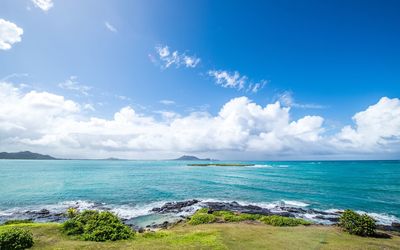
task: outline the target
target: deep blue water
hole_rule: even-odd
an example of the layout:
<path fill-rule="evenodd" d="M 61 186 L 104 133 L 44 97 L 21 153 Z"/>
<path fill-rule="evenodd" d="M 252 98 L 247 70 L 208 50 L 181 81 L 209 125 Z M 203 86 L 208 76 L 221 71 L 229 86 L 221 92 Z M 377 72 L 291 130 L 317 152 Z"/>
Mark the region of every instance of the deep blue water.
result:
<path fill-rule="evenodd" d="M 166 201 L 176 201 L 196 198 L 254 203 L 265 205 L 280 201 L 295 205 L 319 209 L 342 209 L 349 208 L 366 212 L 383 214 L 400 218 L 400 161 L 326 161 L 304 162 L 254 162 L 256 167 L 187 167 L 188 162 L 172 161 L 117 161 L 71 160 L 40 161 L 36 160 L 0 160 L 0 214 L 15 209 L 47 205 L 54 206 L 69 202 L 78 201 L 83 204 L 94 202 L 100 202 L 114 207 L 122 213 L 140 214 L 140 211 L 147 210 L 156 204 L 161 204 Z"/>

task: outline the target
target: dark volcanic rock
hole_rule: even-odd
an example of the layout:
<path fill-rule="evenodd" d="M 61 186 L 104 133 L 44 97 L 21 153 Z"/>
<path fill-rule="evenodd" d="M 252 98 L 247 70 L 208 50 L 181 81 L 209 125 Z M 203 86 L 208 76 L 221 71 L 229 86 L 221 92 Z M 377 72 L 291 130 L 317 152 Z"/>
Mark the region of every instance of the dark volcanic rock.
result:
<path fill-rule="evenodd" d="M 398 223 L 393 222 L 391 225 L 377 225 L 377 229 L 379 229 L 385 231 L 391 231 L 400 232 L 400 226 L 395 224 L 400 224 Z"/>
<path fill-rule="evenodd" d="M 205 206 L 209 208 L 210 210 L 217 211 L 225 210 L 235 212 L 246 213 L 253 214 L 272 215 L 273 213 L 269 210 L 268 209 L 257 206 L 251 205 L 241 205 L 238 203 L 234 201 L 229 203 L 225 202 L 205 202 Z"/>
<path fill-rule="evenodd" d="M 191 206 L 200 202 L 200 201 L 193 199 L 195 200 L 191 200 L 179 202 L 171 202 L 165 203 L 162 207 L 158 208 L 154 208 L 150 211 L 161 213 L 178 213 L 183 211 L 183 208 L 186 208 Z"/>
<path fill-rule="evenodd" d="M 335 224 L 339 222 L 339 217 L 327 217 L 322 215 L 318 215 L 314 217 L 316 219 L 329 221 L 335 223 Z"/>

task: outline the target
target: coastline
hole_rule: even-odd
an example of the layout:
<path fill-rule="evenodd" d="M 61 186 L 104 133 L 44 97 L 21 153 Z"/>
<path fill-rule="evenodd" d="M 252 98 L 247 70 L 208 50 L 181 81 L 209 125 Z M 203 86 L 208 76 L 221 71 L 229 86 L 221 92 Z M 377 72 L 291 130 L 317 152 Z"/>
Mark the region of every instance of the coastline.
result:
<path fill-rule="evenodd" d="M 78 201 L 72 202 L 66 202 L 55 205 L 40 206 L 34 207 L 16 208 L 0 211 L 0 224 L 10 220 L 29 220 L 42 223 L 53 222 L 60 223 L 66 220 L 65 211 L 71 207 L 79 211 L 88 210 L 111 211 L 117 215 L 129 226 L 137 230 L 167 228 L 177 223 L 185 220 L 195 213 L 199 208 L 208 208 L 215 211 L 230 211 L 238 213 L 245 213 L 267 215 L 278 215 L 286 217 L 299 218 L 304 219 L 316 225 L 330 226 L 336 225 L 343 210 L 336 209 L 320 210 L 312 208 L 307 208 L 307 204 L 299 202 L 288 201 L 287 204 L 283 201 L 269 204 L 256 204 L 231 201 L 202 200 L 197 199 L 168 202 L 158 202 L 149 204 L 145 206 L 131 207 L 125 205 L 117 206 L 112 206 L 102 203 Z M 381 214 L 358 211 L 369 215 L 375 219 L 378 227 L 383 230 L 396 231 L 400 232 L 400 220 L 394 216 Z"/>

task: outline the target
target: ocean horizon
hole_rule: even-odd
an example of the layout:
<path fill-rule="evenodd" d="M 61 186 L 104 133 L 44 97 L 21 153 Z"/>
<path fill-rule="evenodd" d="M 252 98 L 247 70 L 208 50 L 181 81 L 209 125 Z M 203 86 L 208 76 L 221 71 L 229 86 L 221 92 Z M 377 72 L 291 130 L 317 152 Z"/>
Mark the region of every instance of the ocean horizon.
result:
<path fill-rule="evenodd" d="M 0 160 L 0 185 L 2 193 L 0 197 L 0 221 L 27 216 L 27 212 L 46 209 L 53 213 L 64 213 L 68 207 L 75 207 L 81 210 L 87 209 L 108 210 L 112 211 L 122 218 L 136 224 L 142 225 L 160 222 L 172 218 L 177 218 L 183 214 L 172 214 L 158 215 L 151 209 L 161 206 L 167 202 L 172 202 L 196 199 L 202 201 L 237 202 L 241 204 L 250 204 L 273 210 L 278 207 L 288 207 L 299 208 L 309 211 L 299 216 L 317 223 L 330 224 L 329 220 L 323 220 L 317 211 L 326 212 L 351 209 L 368 214 L 376 220 L 378 224 L 389 225 L 393 222 L 400 222 L 400 182 L 400 160 L 360 161 L 229 161 L 229 163 L 249 163 L 255 165 L 241 167 L 187 166 L 194 161 L 185 161 L 95 160 Z M 201 203 L 186 209 L 185 215 L 195 212 Z"/>

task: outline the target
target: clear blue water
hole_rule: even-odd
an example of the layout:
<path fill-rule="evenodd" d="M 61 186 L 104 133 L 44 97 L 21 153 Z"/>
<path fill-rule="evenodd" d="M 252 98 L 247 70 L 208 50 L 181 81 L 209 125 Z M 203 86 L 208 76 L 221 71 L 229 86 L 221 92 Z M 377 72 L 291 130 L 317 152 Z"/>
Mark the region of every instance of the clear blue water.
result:
<path fill-rule="evenodd" d="M 172 161 L 112 161 L 78 160 L 35 161 L 25 160 L 0 160 L 0 213 L 11 209 L 47 205 L 55 205 L 65 202 L 75 201 L 86 202 L 98 202 L 120 208 L 147 209 L 167 201 L 176 201 L 196 198 L 266 204 L 284 200 L 288 203 L 319 209 L 343 209 L 347 208 L 374 213 L 384 214 L 400 218 L 400 161 L 329 161 L 307 162 L 254 162 L 256 167 L 187 167 L 188 162 Z"/>

